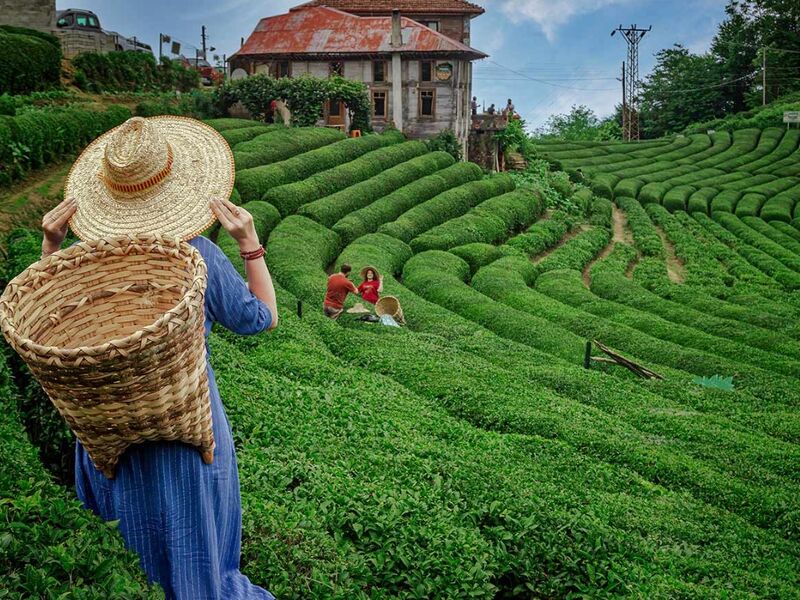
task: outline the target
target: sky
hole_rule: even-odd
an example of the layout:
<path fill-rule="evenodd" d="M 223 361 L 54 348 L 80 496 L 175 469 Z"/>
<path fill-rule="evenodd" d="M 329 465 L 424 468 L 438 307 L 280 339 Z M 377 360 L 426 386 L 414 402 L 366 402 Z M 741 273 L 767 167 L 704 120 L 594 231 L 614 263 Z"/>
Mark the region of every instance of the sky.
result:
<path fill-rule="evenodd" d="M 640 74 L 643 78 L 654 64 L 654 53 L 679 42 L 696 53 L 707 50 L 718 25 L 724 18 L 725 0 L 473 0 L 487 11 L 472 21 L 471 45 L 491 56 L 475 64 L 473 91 L 481 104 L 504 106 L 509 96 L 531 129 L 541 126 L 551 114 L 568 112 L 572 105 L 586 104 L 602 117 L 611 114 L 621 99 L 620 74 L 622 61 L 626 59 L 626 44 L 618 35 L 612 38 L 609 33 L 619 25 L 653 26 L 640 44 Z M 231 55 L 239 46 L 241 37 L 248 37 L 260 18 L 282 13 L 303 0 L 57 0 L 57 9 L 81 7 L 98 13 L 102 27 L 149 43 L 157 54 L 159 32 L 186 43 L 200 47 L 201 26 L 205 24 L 214 53 Z"/>

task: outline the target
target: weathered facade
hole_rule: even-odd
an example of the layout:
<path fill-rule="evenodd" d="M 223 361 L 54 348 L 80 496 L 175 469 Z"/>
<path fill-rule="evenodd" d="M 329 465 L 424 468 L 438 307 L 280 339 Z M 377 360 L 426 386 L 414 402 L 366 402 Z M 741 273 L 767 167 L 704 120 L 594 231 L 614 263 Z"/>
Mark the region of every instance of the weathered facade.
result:
<path fill-rule="evenodd" d="M 24 27 L 44 31 L 51 31 L 55 26 L 56 4 L 55 0 L 0 0 L 0 24 Z"/>
<path fill-rule="evenodd" d="M 348 79 L 366 83 L 370 91 L 373 127 L 379 131 L 392 124 L 411 138 L 426 137 L 447 129 L 453 130 L 466 149 L 470 126 L 470 102 L 472 87 L 472 61 L 486 56 L 460 41 L 469 32 L 469 16 L 442 14 L 452 20 L 446 28 L 453 36 L 447 35 L 399 13 L 377 16 L 357 15 L 326 6 L 315 6 L 311 3 L 294 8 L 287 14 L 263 19 L 241 49 L 229 61 L 235 78 L 262 72 L 278 77 L 295 77 L 306 73 L 323 78 L 337 73 Z M 347 128 L 347 111 L 337 103 L 325 107 L 324 124 Z M 482 10 L 468 4 L 472 12 Z M 443 26 L 444 21 L 437 21 L 436 28 Z M 381 3 L 372 3 L 372 11 Z"/>

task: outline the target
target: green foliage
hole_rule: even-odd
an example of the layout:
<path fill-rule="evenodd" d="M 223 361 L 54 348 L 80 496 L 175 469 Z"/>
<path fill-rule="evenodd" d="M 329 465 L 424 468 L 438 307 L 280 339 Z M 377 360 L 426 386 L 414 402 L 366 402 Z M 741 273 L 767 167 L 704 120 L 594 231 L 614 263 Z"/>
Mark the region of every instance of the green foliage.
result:
<path fill-rule="evenodd" d="M 349 214 L 335 223 L 332 229 L 341 237 L 344 242 L 349 242 L 363 235 L 377 231 L 379 227 L 396 219 L 419 204 L 460 185 L 480 179 L 483 175 L 481 169 L 474 163 L 462 162 L 410 183 L 364 207 Z"/>
<path fill-rule="evenodd" d="M 462 216 L 454 218 L 431 229 L 411 240 L 410 245 L 414 253 L 436 249 L 442 250 L 477 242 L 493 244 L 503 241 L 512 234 L 531 224 L 545 210 L 544 199 L 537 190 L 523 188 L 497 196 L 484 201 Z"/>
<path fill-rule="evenodd" d="M 268 191 L 277 186 L 295 182 L 325 170 L 354 160 L 373 150 L 398 143 L 403 140 L 402 135 L 396 132 L 347 139 L 333 143 L 331 135 L 325 132 L 327 128 L 309 129 L 309 138 L 315 149 L 272 164 L 238 170 L 236 176 L 236 187 L 245 201 L 263 198 Z M 296 147 L 291 141 L 293 129 L 286 129 L 288 138 L 281 138 L 286 143 L 282 145 L 270 145 L 270 140 L 284 132 L 278 131 L 260 136 L 251 141 L 239 144 L 239 148 L 252 149 L 251 155 L 256 153 L 261 156 L 283 152 L 291 155 Z M 233 153 L 238 163 L 242 157 L 238 150 Z M 291 213 L 283 212 L 284 216 Z M 251 145 L 262 144 L 257 147 Z M 283 207 L 288 211 L 290 207 Z"/>
<path fill-rule="evenodd" d="M 215 96 L 218 106 L 226 109 L 239 100 L 257 119 L 264 120 L 272 111 L 271 106 L 273 101 L 280 100 L 285 102 L 292 115 L 292 125 L 307 127 L 314 126 L 322 117 L 324 103 L 329 100 L 338 100 L 346 105 L 351 121 L 351 129 L 358 129 L 364 132 L 372 131 L 369 119 L 370 105 L 367 89 L 364 84 L 339 77 L 321 78 L 304 75 L 299 77 L 275 79 L 265 74 L 259 74 L 247 78 L 226 82 L 215 91 Z"/>
<path fill-rule="evenodd" d="M 37 91 L 60 86 L 61 50 L 59 41 L 51 35 L 28 29 L 0 25 L 0 55 L 4 56 L 0 64 L 0 90 L 12 94 L 26 94 Z"/>
<path fill-rule="evenodd" d="M 271 188 L 262 197 L 276 206 L 283 215 L 293 214 L 304 204 L 338 192 L 424 153 L 425 145 L 418 140 L 385 146 L 367 153 L 351 161 L 314 174 L 301 181 Z"/>
<path fill-rule="evenodd" d="M 291 158 L 301 153 L 313 150 L 344 139 L 344 134 L 336 129 L 328 128 L 288 128 L 280 126 L 275 126 L 271 130 L 248 141 L 237 143 L 234 152 L 237 171 L 265 165 Z"/>
<path fill-rule="evenodd" d="M 124 106 L 114 105 L 103 111 L 93 111 L 77 107 L 32 109 L 13 117 L 0 117 L 0 185 L 6 185 L 21 177 L 31 169 L 41 167 L 77 152 L 100 134 L 120 124 L 132 115 Z"/>
<path fill-rule="evenodd" d="M 440 151 L 418 156 L 388 169 L 366 180 L 350 186 L 345 189 L 301 206 L 298 212 L 329 227 L 358 210 L 374 203 L 395 191 L 435 172 L 450 166 L 455 162 L 448 152 Z"/>
<path fill-rule="evenodd" d="M 543 126 L 535 131 L 534 138 L 543 139 L 551 138 L 561 140 L 578 141 L 591 140 L 595 141 L 612 140 L 617 140 L 621 138 L 621 128 L 614 119 L 599 119 L 591 109 L 584 105 L 573 105 L 569 113 L 552 115 Z"/>
<path fill-rule="evenodd" d="M 0 116 L 16 116 L 16 105 L 13 97 L 9 96 L 7 93 L 3 93 L 0 97 Z"/>
<path fill-rule="evenodd" d="M 436 135 L 424 141 L 429 151 L 433 152 L 438 151 L 444 151 L 450 154 L 457 161 L 461 160 L 462 156 L 462 146 L 452 130 L 448 129 L 441 131 Z"/>
<path fill-rule="evenodd" d="M 119 91 L 176 90 L 182 92 L 189 92 L 199 87 L 199 74 L 196 70 L 185 67 L 178 62 L 164 59 L 159 66 L 151 53 L 115 51 L 106 53 L 89 52 L 80 54 L 71 60 L 75 70 L 75 85 L 89 92 Z"/>
<path fill-rule="evenodd" d="M 526 160 L 530 161 L 535 159 L 536 155 L 533 142 L 525 129 L 526 124 L 524 120 L 520 118 L 509 119 L 507 127 L 496 134 L 496 138 L 499 142 L 502 150 L 507 153 L 510 152 L 519 152 Z"/>

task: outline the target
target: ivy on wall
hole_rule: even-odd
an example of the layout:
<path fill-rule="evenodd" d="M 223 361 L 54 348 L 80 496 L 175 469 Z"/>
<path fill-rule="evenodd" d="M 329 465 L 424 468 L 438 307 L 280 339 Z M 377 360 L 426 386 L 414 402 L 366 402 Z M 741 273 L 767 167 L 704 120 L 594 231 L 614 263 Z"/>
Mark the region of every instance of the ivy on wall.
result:
<path fill-rule="evenodd" d="M 229 81 L 222 85 L 214 92 L 217 103 L 226 109 L 239 100 L 256 118 L 264 120 L 271 111 L 272 101 L 279 100 L 285 102 L 292 115 L 292 124 L 298 126 L 313 126 L 323 115 L 323 106 L 326 101 L 337 100 L 345 104 L 349 113 L 351 128 L 366 131 L 371 131 L 369 115 L 370 106 L 367 88 L 363 83 L 351 81 L 337 76 L 329 78 L 319 78 L 307 75 L 293 78 L 274 78 L 265 74 L 258 74 L 247 78 L 234 81 Z"/>

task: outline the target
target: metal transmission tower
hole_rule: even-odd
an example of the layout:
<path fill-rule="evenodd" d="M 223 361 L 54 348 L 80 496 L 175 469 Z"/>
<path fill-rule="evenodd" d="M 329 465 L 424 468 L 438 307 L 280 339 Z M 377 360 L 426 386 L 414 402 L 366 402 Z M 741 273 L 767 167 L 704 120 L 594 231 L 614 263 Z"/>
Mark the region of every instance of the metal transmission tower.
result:
<path fill-rule="evenodd" d="M 612 38 L 618 31 L 625 39 L 628 47 L 627 66 L 623 68 L 623 109 L 622 113 L 623 121 L 622 127 L 624 141 L 639 140 L 638 95 L 638 45 L 647 32 L 651 31 L 652 25 L 646 29 L 637 28 L 635 24 L 625 28 L 621 26 L 611 32 Z"/>

